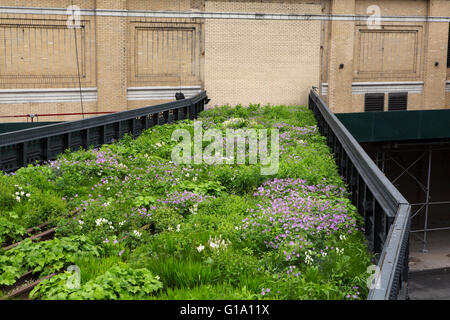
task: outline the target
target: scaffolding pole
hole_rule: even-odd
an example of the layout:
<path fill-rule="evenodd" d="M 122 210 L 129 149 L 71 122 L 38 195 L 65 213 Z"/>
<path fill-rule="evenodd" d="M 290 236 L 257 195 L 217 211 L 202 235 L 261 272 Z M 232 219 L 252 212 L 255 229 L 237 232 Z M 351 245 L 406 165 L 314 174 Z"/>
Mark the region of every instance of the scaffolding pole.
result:
<path fill-rule="evenodd" d="M 432 158 L 432 148 L 433 147 L 429 146 L 428 151 L 428 170 L 427 177 L 426 198 L 425 212 L 424 233 L 424 246 L 422 250 L 423 254 L 424 253 L 428 252 L 427 247 L 427 236 L 428 218 L 430 202 L 430 192 L 431 178 Z"/>
<path fill-rule="evenodd" d="M 396 148 L 392 148 L 392 146 L 384 147 L 377 146 L 376 151 L 376 162 L 378 167 L 386 174 L 386 161 L 393 161 L 401 170 L 400 174 L 392 179 L 390 179 L 393 184 L 406 174 L 414 180 L 420 189 L 425 195 L 425 202 L 417 203 L 412 203 L 411 206 L 421 206 L 415 212 L 411 214 L 411 219 L 420 213 L 424 208 L 424 224 L 422 229 L 412 230 L 409 232 L 413 235 L 417 233 L 423 233 L 423 238 L 419 240 L 423 241 L 423 247 L 421 251 L 424 253 L 428 252 L 427 244 L 428 240 L 428 233 L 433 231 L 450 230 L 450 227 L 428 228 L 430 212 L 430 206 L 435 205 L 450 205 L 450 201 L 431 202 L 431 178 L 433 158 L 433 145 L 436 145 L 436 150 L 450 150 L 450 148 L 446 147 L 442 148 L 442 144 L 435 143 L 437 144 L 430 143 L 425 148 L 403 149 L 397 148 L 403 144 L 395 143 Z M 427 155 L 427 167 L 426 186 L 421 182 L 418 177 L 414 176 L 410 171 L 411 168 L 425 158 Z M 407 152 L 424 152 L 408 166 L 404 166 L 392 156 L 395 153 L 404 153 Z M 405 144 L 405 146 L 417 146 L 420 144 L 413 143 L 411 144 Z M 389 157 L 385 157 L 387 153 Z"/>

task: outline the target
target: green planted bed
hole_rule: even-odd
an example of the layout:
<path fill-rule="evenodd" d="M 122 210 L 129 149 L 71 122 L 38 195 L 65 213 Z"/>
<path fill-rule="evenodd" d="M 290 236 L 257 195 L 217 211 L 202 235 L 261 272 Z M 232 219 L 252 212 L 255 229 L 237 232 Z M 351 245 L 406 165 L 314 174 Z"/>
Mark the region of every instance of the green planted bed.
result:
<path fill-rule="evenodd" d="M 12 249 L 0 251 L 0 294 L 4 295 L 25 272 L 32 271 L 35 278 L 55 274 L 36 286 L 30 294 L 32 299 L 364 299 L 367 294 L 366 280 L 369 275 L 366 271 L 371 262 L 361 227 L 361 219 L 348 198 L 332 156 L 322 136 L 318 133 L 312 113 L 303 107 L 269 106 L 263 107 L 252 105 L 248 107 L 222 107 L 203 112 L 199 118 L 204 129 L 268 129 L 268 133 L 279 129 L 280 157 L 278 172 L 270 175 L 261 175 L 261 164 L 176 164 L 172 162 L 172 151 L 179 142 L 172 139 L 174 129 L 185 129 L 194 135 L 194 123 L 188 120 L 149 129 L 135 140 L 128 137 L 99 149 L 67 153 L 47 165 L 24 167 L 12 175 L 1 174 L 0 179 L 0 244 L 5 247 L 28 237 L 27 229 L 48 222 L 42 229 L 56 227 L 55 238 L 42 242 L 25 240 Z"/>

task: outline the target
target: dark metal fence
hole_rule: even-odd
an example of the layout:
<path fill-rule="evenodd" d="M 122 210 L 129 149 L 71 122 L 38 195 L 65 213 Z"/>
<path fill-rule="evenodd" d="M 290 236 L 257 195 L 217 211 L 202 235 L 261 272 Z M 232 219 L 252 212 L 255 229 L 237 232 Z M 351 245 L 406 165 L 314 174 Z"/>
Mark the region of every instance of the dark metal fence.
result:
<path fill-rule="evenodd" d="M 326 137 L 328 144 L 335 156 L 339 171 L 348 186 L 352 202 L 357 208 L 359 213 L 364 217 L 364 226 L 370 249 L 375 255 L 377 262 L 378 269 L 375 275 L 375 284 L 369 293 L 368 300 L 407 299 L 408 262 L 409 250 L 410 214 L 410 205 L 400 193 L 385 176 L 344 126 L 330 110 L 326 104 L 315 91 L 311 90 L 309 97 L 309 108 L 314 112 L 321 134 Z"/>
<path fill-rule="evenodd" d="M 199 112 L 203 111 L 208 99 L 205 91 L 189 99 L 179 100 L 163 104 L 126 111 L 75 121 L 61 123 L 17 131 L 0 135 L 0 170 L 10 172 L 32 163 L 53 160 L 67 149 L 74 150 L 91 146 L 97 147 L 121 138 L 127 133 L 137 136 L 144 130 L 155 125 L 170 123 L 177 120 L 190 119 L 196 118 Z"/>

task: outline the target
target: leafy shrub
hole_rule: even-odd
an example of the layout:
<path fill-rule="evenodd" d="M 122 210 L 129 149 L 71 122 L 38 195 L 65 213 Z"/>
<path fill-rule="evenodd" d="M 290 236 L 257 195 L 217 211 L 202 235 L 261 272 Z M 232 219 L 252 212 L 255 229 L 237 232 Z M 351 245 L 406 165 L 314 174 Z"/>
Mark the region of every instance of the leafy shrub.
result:
<path fill-rule="evenodd" d="M 162 288 L 162 283 L 145 268 L 139 269 L 133 269 L 126 265 L 114 266 L 102 275 L 85 283 L 82 283 L 80 289 L 72 288 L 66 285 L 71 282 L 72 273 L 66 272 L 43 281 L 36 286 L 30 293 L 30 297 L 34 299 L 38 298 L 52 300 L 112 300 L 123 299 L 127 300 L 134 299 L 140 299 Z"/>
<path fill-rule="evenodd" d="M 322 136 L 318 132 L 313 113 L 304 107 L 292 106 L 251 105 L 247 107 L 239 105 L 235 107 L 226 106 L 205 111 L 200 116 L 203 128 L 215 128 L 224 132 L 229 128 L 264 128 L 271 132 L 276 129 L 280 131 L 280 165 L 278 173 L 271 176 L 261 175 L 261 164 L 243 164 L 179 165 L 171 162 L 171 151 L 178 142 L 171 139 L 173 130 L 183 128 L 193 134 L 193 121 L 187 120 L 147 129 L 135 140 L 129 135 L 114 143 L 95 149 L 67 152 L 45 166 L 31 166 L 19 170 L 15 176 L 0 176 L 0 235 L 9 241 L 20 238 L 24 229 L 45 220 L 57 221 L 57 237 L 86 237 L 93 249 L 79 247 L 73 251 L 70 244 L 54 248 L 27 242 L 19 250 L 0 254 L 0 282 L 9 283 L 29 269 L 45 274 L 58 270 L 70 263 L 76 263 L 82 269 L 82 288 L 75 291 L 64 286 L 71 274 L 62 274 L 49 280 L 36 291 L 36 297 L 52 299 L 125 299 L 130 298 L 215 299 L 358 299 L 368 294 L 363 288 L 370 259 L 360 227 L 362 220 L 349 200 L 332 155 Z M 127 278 L 136 277 L 128 268 L 144 269 L 142 278 L 152 283 L 142 294 L 131 290 Z M 165 288 L 155 295 L 158 285 L 145 272 L 160 275 Z M 37 249 L 49 255 L 38 260 Z M 79 257 L 76 252 L 88 252 L 87 257 Z M 67 215 L 73 210 L 78 212 L 74 215 Z M 203 140 L 203 148 L 210 143 Z"/>
<path fill-rule="evenodd" d="M 16 241 L 20 239 L 26 232 L 26 230 L 23 226 L 13 222 L 5 218 L 1 217 L 0 218 L 0 245 L 3 244 L 8 240 Z"/>
<path fill-rule="evenodd" d="M 44 276 L 52 273 L 58 271 L 66 265 L 73 263 L 75 256 L 84 255 L 90 255 L 99 256 L 99 249 L 93 245 L 89 238 L 82 236 L 76 237 L 55 239 L 44 242 L 32 242 L 29 238 L 25 240 L 13 249 L 6 251 L 0 253 L 0 285 L 12 285 L 19 276 L 30 270 L 34 273 L 39 273 Z"/>

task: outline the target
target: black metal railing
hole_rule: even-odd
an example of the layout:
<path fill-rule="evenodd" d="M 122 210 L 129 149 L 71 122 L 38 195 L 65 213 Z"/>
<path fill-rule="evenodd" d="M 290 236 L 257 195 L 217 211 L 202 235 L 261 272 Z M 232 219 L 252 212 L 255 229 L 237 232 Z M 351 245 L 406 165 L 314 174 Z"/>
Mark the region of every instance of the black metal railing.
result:
<path fill-rule="evenodd" d="M 66 122 L 17 131 L 0 135 L 0 170 L 7 172 L 14 171 L 31 163 L 42 162 L 56 159 L 57 155 L 63 153 L 66 149 L 74 150 L 91 146 L 97 147 L 121 138 L 128 133 L 137 136 L 144 130 L 155 125 L 170 123 L 177 120 L 194 119 L 203 109 L 209 100 L 205 91 L 189 99 L 179 100 L 163 104 L 110 114 L 81 120 Z"/>
<path fill-rule="evenodd" d="M 375 285 L 370 289 L 368 299 L 373 300 L 402 299 L 407 298 L 408 263 L 409 249 L 410 213 L 410 205 L 406 200 L 380 170 L 359 144 L 332 112 L 314 89 L 309 93 L 309 107 L 315 114 L 320 132 L 326 139 L 335 156 L 339 171 L 348 186 L 352 202 L 357 208 L 359 213 L 364 217 L 364 227 L 370 250 L 375 256 L 378 268 L 375 273 Z"/>

